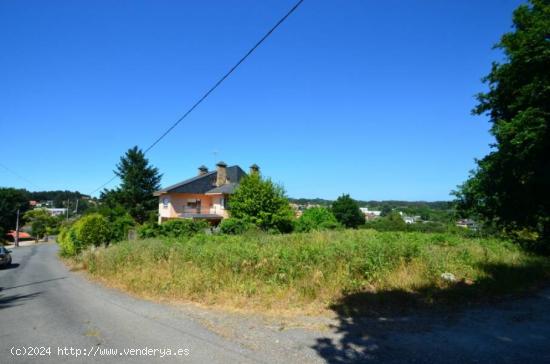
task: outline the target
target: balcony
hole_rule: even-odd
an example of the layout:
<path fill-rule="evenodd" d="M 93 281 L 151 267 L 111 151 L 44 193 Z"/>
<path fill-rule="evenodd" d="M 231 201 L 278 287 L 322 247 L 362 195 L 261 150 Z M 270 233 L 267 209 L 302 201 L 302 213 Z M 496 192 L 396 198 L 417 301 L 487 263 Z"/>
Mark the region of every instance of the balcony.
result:
<path fill-rule="evenodd" d="M 195 207 L 197 208 L 191 207 L 186 207 L 179 210 L 177 216 L 181 218 L 188 218 L 211 219 L 219 219 L 223 218 L 223 208 L 208 207 L 210 208 Z"/>

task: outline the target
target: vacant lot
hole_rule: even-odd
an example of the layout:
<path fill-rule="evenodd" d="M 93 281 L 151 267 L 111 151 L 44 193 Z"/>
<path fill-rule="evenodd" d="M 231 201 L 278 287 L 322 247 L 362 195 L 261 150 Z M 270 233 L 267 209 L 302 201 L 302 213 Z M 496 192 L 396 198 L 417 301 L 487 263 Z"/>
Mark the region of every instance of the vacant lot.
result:
<path fill-rule="evenodd" d="M 80 264 L 95 277 L 111 285 L 145 297 L 186 301 L 239 309 L 258 309 L 263 311 L 313 313 L 329 309 L 337 310 L 347 314 L 415 307 L 429 307 L 436 304 L 450 305 L 489 299 L 503 295 L 527 290 L 543 282 L 550 277 L 550 264 L 547 258 L 530 255 L 512 243 L 496 239 L 473 239 L 454 234 L 396 233 L 365 230 L 347 230 L 285 235 L 256 234 L 240 236 L 216 236 L 198 235 L 188 239 L 145 240 L 119 243 L 110 247 L 87 251 L 78 259 Z M 442 273 L 453 273 L 455 281 L 441 279 Z"/>

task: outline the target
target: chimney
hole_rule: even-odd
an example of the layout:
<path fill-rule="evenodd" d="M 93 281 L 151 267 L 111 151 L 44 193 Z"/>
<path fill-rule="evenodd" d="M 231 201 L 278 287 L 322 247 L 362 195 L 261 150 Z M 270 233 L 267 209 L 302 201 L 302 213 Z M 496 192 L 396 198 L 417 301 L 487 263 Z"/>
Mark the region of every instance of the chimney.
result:
<path fill-rule="evenodd" d="M 199 170 L 198 175 L 201 176 L 202 176 L 208 173 L 208 168 L 206 166 L 202 165 L 199 167 L 198 168 L 198 172 Z"/>
<path fill-rule="evenodd" d="M 227 165 L 223 162 L 221 161 L 216 164 L 217 170 L 216 186 L 218 187 L 223 185 L 226 184 L 227 180 Z"/>
<path fill-rule="evenodd" d="M 250 172 L 251 176 L 253 174 L 259 174 L 260 167 L 256 164 L 254 164 L 249 167 L 250 168 Z"/>

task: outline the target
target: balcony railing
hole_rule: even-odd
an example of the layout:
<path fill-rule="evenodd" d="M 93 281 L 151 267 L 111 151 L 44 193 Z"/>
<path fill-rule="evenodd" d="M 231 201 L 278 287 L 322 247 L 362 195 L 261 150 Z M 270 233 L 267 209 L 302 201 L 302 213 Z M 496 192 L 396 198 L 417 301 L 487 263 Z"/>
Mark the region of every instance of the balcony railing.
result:
<path fill-rule="evenodd" d="M 212 207 L 205 208 L 203 207 L 191 208 L 193 207 L 185 207 L 182 209 L 178 210 L 178 215 L 189 214 L 212 214 L 221 215 L 223 212 L 223 208 L 219 207 L 218 208 Z"/>

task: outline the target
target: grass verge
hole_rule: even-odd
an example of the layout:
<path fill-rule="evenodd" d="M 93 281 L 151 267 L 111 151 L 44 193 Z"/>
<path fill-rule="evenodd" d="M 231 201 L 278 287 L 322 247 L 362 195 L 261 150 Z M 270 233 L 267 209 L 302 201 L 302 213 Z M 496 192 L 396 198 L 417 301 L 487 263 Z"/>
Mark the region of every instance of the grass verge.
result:
<path fill-rule="evenodd" d="M 528 290 L 550 278 L 550 263 L 547 258 L 528 254 L 510 242 L 491 238 L 475 239 L 449 234 L 377 232 L 370 230 L 345 230 L 282 235 L 211 236 L 198 235 L 188 239 L 154 239 L 120 243 L 110 247 L 86 251 L 77 258 L 82 267 L 95 277 L 111 285 L 145 297 L 192 302 L 229 308 L 278 312 L 317 313 L 330 309 L 349 314 L 358 314 L 392 308 L 463 304 Z M 442 280 L 441 273 L 450 272 L 456 277 L 455 283 Z"/>

